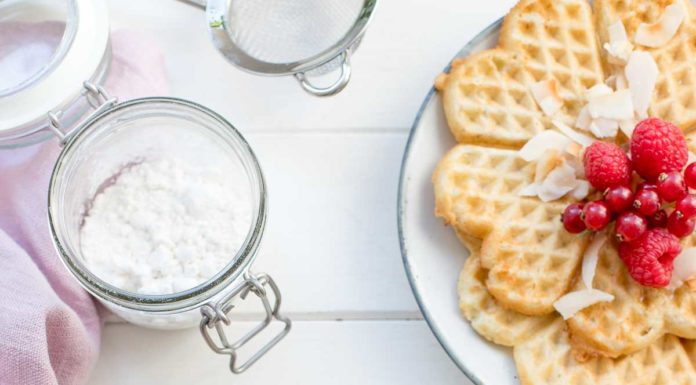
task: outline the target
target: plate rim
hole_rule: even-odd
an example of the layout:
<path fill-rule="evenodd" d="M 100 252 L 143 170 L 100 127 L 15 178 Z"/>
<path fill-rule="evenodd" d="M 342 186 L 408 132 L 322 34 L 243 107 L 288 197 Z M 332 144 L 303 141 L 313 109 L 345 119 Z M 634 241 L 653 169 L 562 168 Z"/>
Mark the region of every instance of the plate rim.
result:
<path fill-rule="evenodd" d="M 399 243 L 404 267 L 409 284 L 420 311 L 434 336 L 450 358 L 471 382 L 477 385 L 486 385 L 468 367 L 465 363 L 459 361 L 455 356 L 445 336 L 434 323 L 432 317 L 417 288 L 407 250 L 403 227 L 406 202 L 404 193 L 406 180 L 406 170 L 409 160 L 413 142 L 416 135 L 423 115 L 436 92 L 434 85 L 429 90 L 420 106 L 410 130 L 401 163 L 397 199 L 397 222 Z M 464 46 L 453 58 L 454 59 L 467 56 L 485 39 L 500 29 L 504 19 L 504 15 L 485 28 L 468 41 Z M 451 66 L 451 60 L 442 72 L 448 72 Z"/>

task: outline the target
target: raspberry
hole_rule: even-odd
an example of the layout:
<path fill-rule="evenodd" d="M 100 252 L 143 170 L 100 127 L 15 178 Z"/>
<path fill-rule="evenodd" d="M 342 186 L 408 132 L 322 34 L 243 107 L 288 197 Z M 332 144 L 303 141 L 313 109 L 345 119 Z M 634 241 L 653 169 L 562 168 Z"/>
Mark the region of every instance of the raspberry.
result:
<path fill-rule="evenodd" d="M 673 261 L 681 251 L 681 247 L 679 243 L 679 239 L 665 230 L 660 228 L 657 228 L 649 230 L 637 239 L 631 242 L 624 242 L 619 245 L 619 254 L 626 266 L 630 275 L 641 285 L 652 287 L 664 287 L 668 285 L 671 279 L 673 268 Z"/>
<path fill-rule="evenodd" d="M 686 140 L 679 128 L 672 124 L 656 118 L 649 118 L 639 122 L 633 133 L 630 145 L 633 169 L 641 176 L 648 181 L 655 181 L 660 174 L 682 170 L 688 159 L 688 152 Z"/>
<path fill-rule="evenodd" d="M 602 190 L 612 187 L 629 184 L 631 175 L 631 167 L 629 159 L 621 148 L 614 144 L 597 141 L 587 148 L 584 155 L 584 166 L 587 179 L 593 187 Z"/>

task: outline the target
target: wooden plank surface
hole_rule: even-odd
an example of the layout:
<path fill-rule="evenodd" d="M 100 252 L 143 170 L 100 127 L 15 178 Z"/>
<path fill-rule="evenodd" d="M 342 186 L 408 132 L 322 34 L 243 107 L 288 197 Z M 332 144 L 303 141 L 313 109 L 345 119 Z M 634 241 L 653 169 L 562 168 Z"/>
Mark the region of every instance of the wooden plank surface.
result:
<path fill-rule="evenodd" d="M 353 79 L 345 91 L 333 98 L 321 99 L 306 95 L 292 78 L 266 78 L 245 73 L 227 63 L 208 40 L 203 11 L 172 0 L 109 0 L 112 30 L 123 28 L 135 29 L 156 39 L 164 51 L 172 95 L 200 102 L 223 114 L 245 134 L 257 153 L 265 171 L 270 194 L 269 225 L 255 270 L 271 272 L 283 289 L 285 311 L 296 321 L 288 338 L 244 376 L 231 377 L 226 369 L 226 359 L 210 353 L 196 330 L 161 332 L 112 321 L 105 326 L 102 350 L 91 384 L 214 384 L 232 382 L 239 384 L 295 383 L 304 385 L 369 383 L 374 384 L 470 384 L 454 365 L 423 322 L 403 272 L 396 231 L 396 192 L 401 158 L 409 127 L 435 76 L 472 36 L 505 13 L 515 0 L 489 0 L 484 5 L 474 0 L 380 0 L 374 20 L 353 60 Z M 233 317 L 239 329 L 252 324 L 244 321 L 256 316 L 254 309 L 242 307 Z"/>
<path fill-rule="evenodd" d="M 213 354 L 195 329 L 182 331 L 153 331 L 125 324 L 113 324 L 105 329 L 101 358 L 94 372 L 92 384 L 107 385 L 127 384 L 136 385 L 165 384 L 169 385 L 258 384 L 330 384 L 334 385 L 375 384 L 419 385 L 426 384 L 470 384 L 437 343 L 423 321 L 350 321 L 340 322 L 307 321 L 296 323 L 288 337 L 246 373 L 234 377 L 227 370 L 227 358 Z M 252 327 L 249 322 L 241 322 L 237 327 Z"/>

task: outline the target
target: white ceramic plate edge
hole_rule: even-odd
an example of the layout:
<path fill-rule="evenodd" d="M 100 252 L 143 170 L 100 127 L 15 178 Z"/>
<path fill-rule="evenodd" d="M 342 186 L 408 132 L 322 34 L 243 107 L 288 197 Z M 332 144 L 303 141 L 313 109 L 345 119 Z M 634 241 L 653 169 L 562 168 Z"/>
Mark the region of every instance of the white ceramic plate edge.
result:
<path fill-rule="evenodd" d="M 443 141 L 442 136 L 447 136 L 449 142 L 440 145 L 452 147 L 455 143 L 446 127 L 440 101 L 435 97 L 436 91 L 432 87 L 421 106 L 413 123 L 405 149 L 403 157 L 399 182 L 397 216 L 399 239 L 404 267 L 411 287 L 419 307 L 427 323 L 441 345 L 453 361 L 475 385 L 510 385 L 519 384 L 510 350 L 497 347 L 478 336 L 458 312 L 456 297 L 456 280 L 462 265 L 468 253 L 458 241 L 451 228 L 446 228 L 432 213 L 433 202 L 432 186 L 428 177 L 428 191 L 415 202 L 408 201 L 414 185 L 412 178 L 412 171 L 414 167 L 410 162 L 420 134 L 426 129 L 422 126 L 435 120 L 442 120 L 446 133 L 428 133 L 432 136 L 441 136 L 437 140 Z M 436 238 L 433 242 L 442 250 L 461 252 L 460 259 L 453 255 L 450 268 L 451 272 L 447 277 L 423 277 L 423 272 L 413 253 L 409 254 L 411 245 L 409 237 L 411 217 L 420 213 L 418 209 L 413 209 L 414 204 L 427 205 L 426 226 L 432 227 L 435 221 L 442 229 L 426 236 Z M 482 31 L 463 47 L 456 57 L 464 57 L 473 52 L 493 47 L 497 41 L 497 36 L 502 23 L 502 17 Z M 427 300 L 429 286 L 441 285 L 440 289 L 445 291 L 445 304 Z M 459 330 L 453 336 L 452 331 L 443 329 L 443 320 L 453 323 Z M 430 174 L 436 165 L 432 162 L 423 166 L 423 160 L 419 159 L 419 167 L 428 169 Z M 462 345 L 469 345 L 471 353 L 462 354 Z M 456 334 L 463 334 L 464 340 L 452 341 Z M 440 152 L 438 159 L 443 156 L 445 152 Z M 444 71 L 450 70 L 448 65 Z"/>

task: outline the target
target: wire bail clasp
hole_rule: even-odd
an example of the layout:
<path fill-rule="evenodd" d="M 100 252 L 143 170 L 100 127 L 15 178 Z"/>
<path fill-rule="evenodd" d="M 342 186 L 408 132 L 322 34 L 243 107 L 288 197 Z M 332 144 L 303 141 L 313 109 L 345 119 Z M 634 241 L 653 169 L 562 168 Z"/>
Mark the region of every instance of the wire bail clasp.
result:
<path fill-rule="evenodd" d="M 271 277 L 264 273 L 255 275 L 247 272 L 244 277 L 244 282 L 214 304 L 206 304 L 201 307 L 202 318 L 199 326 L 201 334 L 211 349 L 216 353 L 230 355 L 230 369 L 234 374 L 239 374 L 245 371 L 289 333 L 291 326 L 291 321 L 280 314 L 281 296 L 279 289 Z M 229 312 L 234 308 L 232 302 L 237 296 L 244 301 L 250 292 L 262 301 L 265 312 L 265 319 L 239 339 L 233 343 L 229 342 L 223 326 L 231 323 L 228 317 Z M 242 364 L 237 365 L 237 356 L 238 350 L 269 326 L 274 320 L 282 322 L 285 326 L 272 340 L 268 342 Z M 275 299 L 272 306 L 269 300 L 266 288 L 271 288 Z M 213 339 L 209 331 L 214 327 L 216 331 L 220 342 Z"/>
<path fill-rule="evenodd" d="M 63 110 L 51 111 L 48 112 L 48 127 L 60 140 L 60 145 L 64 146 L 73 135 L 77 132 L 88 122 L 101 113 L 112 108 L 118 102 L 117 98 L 110 96 L 104 87 L 100 86 L 86 80 L 83 84 L 84 89 L 82 94 L 94 111 L 93 111 L 86 117 L 67 131 L 62 131 L 63 125 L 61 121 L 63 114 Z"/>

